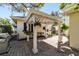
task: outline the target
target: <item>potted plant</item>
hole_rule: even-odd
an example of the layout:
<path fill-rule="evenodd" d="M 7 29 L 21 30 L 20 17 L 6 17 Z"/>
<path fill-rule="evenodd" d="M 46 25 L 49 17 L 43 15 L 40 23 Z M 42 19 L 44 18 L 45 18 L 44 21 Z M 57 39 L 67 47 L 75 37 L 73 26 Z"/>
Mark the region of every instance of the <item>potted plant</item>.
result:
<path fill-rule="evenodd" d="M 41 23 L 40 22 L 36 22 L 35 21 L 34 26 L 41 26 Z"/>
<path fill-rule="evenodd" d="M 61 27 L 61 33 L 62 31 L 65 36 L 65 31 L 69 29 L 69 26 L 64 23 L 63 23 Z"/>
<path fill-rule="evenodd" d="M 68 26 L 67 25 L 63 23 L 61 27 L 62 30 L 66 30 L 70 27 Z"/>

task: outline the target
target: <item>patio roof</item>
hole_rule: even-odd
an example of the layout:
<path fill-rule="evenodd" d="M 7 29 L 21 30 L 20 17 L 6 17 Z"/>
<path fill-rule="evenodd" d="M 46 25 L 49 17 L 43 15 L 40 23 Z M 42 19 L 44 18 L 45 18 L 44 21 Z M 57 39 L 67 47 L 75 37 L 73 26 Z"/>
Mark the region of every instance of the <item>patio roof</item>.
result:
<path fill-rule="evenodd" d="M 48 14 L 41 11 L 31 10 L 30 11 L 30 12 L 26 18 L 27 19 L 26 22 L 30 21 L 29 20 L 33 15 L 38 16 L 41 18 L 43 17 L 43 18 L 47 18 L 45 19 L 46 20 L 42 19 L 42 21 L 45 21 L 43 22 L 48 21 L 46 19 L 48 19 L 52 22 L 53 21 L 59 22 L 61 20 L 57 20 L 59 19 L 55 16 L 52 16 Z"/>
<path fill-rule="evenodd" d="M 76 12 L 79 12 L 79 9 L 75 9 L 74 11 L 74 8 L 78 5 L 74 3 L 75 4 L 69 4 L 67 5 L 62 9 L 63 13 L 68 15 Z"/>
<path fill-rule="evenodd" d="M 35 15 L 48 19 L 50 19 L 52 23 L 52 20 L 57 22 L 61 20 L 57 20 L 57 17 L 56 16 L 52 16 L 48 14 L 41 11 L 31 10 L 30 11 L 27 15 L 28 16 L 11 16 L 11 17 L 14 21 L 16 24 L 17 20 L 25 20 L 23 21 L 28 22 L 30 18 L 34 15 Z M 46 20 L 45 19 L 45 21 L 46 21 Z"/>
<path fill-rule="evenodd" d="M 16 23 L 17 23 L 17 20 L 24 20 L 25 22 L 25 16 L 11 16 L 12 20 Z"/>

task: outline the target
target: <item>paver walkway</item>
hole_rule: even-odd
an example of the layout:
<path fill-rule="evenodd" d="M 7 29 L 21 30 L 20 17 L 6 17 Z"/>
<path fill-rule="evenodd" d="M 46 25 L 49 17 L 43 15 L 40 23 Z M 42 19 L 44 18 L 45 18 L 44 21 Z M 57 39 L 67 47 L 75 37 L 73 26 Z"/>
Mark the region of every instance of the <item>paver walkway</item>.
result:
<path fill-rule="evenodd" d="M 58 52 L 56 46 L 57 48 L 57 36 L 52 37 L 47 39 L 45 39 L 41 40 L 43 39 L 38 39 L 38 53 L 37 54 L 33 54 L 32 49 L 33 42 L 32 44 L 33 40 L 34 39 L 30 39 L 30 40 L 28 43 L 26 40 L 22 40 L 20 41 L 14 40 L 10 42 L 10 47 L 11 47 L 8 53 L 2 54 L 0 55 L 3 56 L 68 56 L 68 54 L 60 52 Z M 67 40 L 62 41 L 64 42 L 65 41 L 66 43 Z M 79 54 L 78 53 L 78 55 L 79 55 Z"/>
<path fill-rule="evenodd" d="M 58 35 L 55 35 L 55 36 L 42 40 L 50 45 L 55 47 L 58 48 Z M 63 44 L 67 42 L 68 42 L 68 38 L 64 36 L 62 36 L 62 40 Z"/>

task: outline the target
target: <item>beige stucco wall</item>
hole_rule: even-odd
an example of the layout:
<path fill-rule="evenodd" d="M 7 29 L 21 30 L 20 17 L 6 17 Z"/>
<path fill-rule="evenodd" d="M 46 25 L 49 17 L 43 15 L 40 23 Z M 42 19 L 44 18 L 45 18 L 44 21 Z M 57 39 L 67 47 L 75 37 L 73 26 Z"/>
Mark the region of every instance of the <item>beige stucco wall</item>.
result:
<path fill-rule="evenodd" d="M 39 18 L 41 18 L 40 22 L 43 22 L 41 23 L 42 26 L 41 27 L 37 27 L 37 32 L 44 32 L 45 33 L 45 30 L 43 30 L 43 27 L 45 27 L 46 26 L 47 29 L 50 30 L 46 33 L 50 35 L 51 34 L 51 27 L 53 23 L 49 23 L 49 24 L 47 23 L 46 25 L 45 22 L 54 22 L 47 18 L 44 18 L 44 17 L 39 17 Z M 29 20 L 28 23 L 32 23 L 35 16 L 36 17 L 36 15 L 33 15 L 32 17 L 31 16 Z M 38 16 L 37 16 L 38 17 Z M 44 22 L 44 23 L 43 23 Z"/>
<path fill-rule="evenodd" d="M 17 31 L 19 34 L 19 39 L 23 39 L 26 38 L 26 34 L 23 32 L 24 26 L 24 20 L 17 20 Z"/>
<path fill-rule="evenodd" d="M 49 30 L 47 33 L 49 35 L 51 35 L 51 30 L 52 24 L 46 24 L 48 25 L 44 24 L 40 24 L 43 26 L 40 27 L 39 25 L 37 28 L 37 32 L 44 32 L 44 35 L 46 31 L 42 28 L 45 27 Z"/>
<path fill-rule="evenodd" d="M 78 49 L 79 49 L 79 12 L 75 13 L 69 15 L 70 17 L 69 16 L 70 20 L 70 46 L 75 48 Z"/>
<path fill-rule="evenodd" d="M 23 23 L 24 25 L 24 20 L 17 20 L 17 31 L 23 31 L 23 27 L 24 29 L 23 25 L 24 27 Z"/>

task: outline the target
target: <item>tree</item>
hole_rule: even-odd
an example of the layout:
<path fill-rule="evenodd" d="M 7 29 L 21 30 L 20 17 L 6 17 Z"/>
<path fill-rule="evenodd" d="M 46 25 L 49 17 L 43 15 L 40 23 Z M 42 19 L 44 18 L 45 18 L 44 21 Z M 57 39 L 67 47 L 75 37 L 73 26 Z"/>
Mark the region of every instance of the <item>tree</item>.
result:
<path fill-rule="evenodd" d="M 44 3 L 29 3 L 32 5 L 32 9 L 38 9 L 44 6 Z"/>
<path fill-rule="evenodd" d="M 60 9 L 63 9 L 66 5 L 66 3 L 61 3 L 60 5 Z"/>
<path fill-rule="evenodd" d="M 14 11 L 15 12 L 23 13 L 23 15 L 24 17 L 27 11 L 28 14 L 30 9 L 37 10 L 44 6 L 44 3 L 3 3 L 1 4 L 0 5 L 0 6 L 7 7 L 11 10 L 12 13 L 11 14 L 12 17 Z"/>
<path fill-rule="evenodd" d="M 12 11 L 19 12 L 29 12 L 29 10 L 30 9 L 32 9 L 36 10 L 44 6 L 44 3 L 5 3 L 7 4 L 4 3 L 2 4 L 0 4 L 0 6 L 8 6 Z M 29 8 L 29 9 L 28 9 L 28 8 Z"/>
<path fill-rule="evenodd" d="M 70 27 L 64 23 L 63 23 L 61 27 L 62 30 L 65 31 Z"/>
<path fill-rule="evenodd" d="M 75 6 L 74 10 L 79 10 L 79 4 L 76 4 L 76 8 Z"/>
<path fill-rule="evenodd" d="M 79 8 L 79 3 L 61 3 L 60 5 L 60 9 L 63 9 L 66 5 L 70 5 L 73 4 L 77 6 L 73 8 L 75 9 L 73 10 L 78 10 Z M 73 7 L 73 6 L 72 5 L 72 7 Z"/>
<path fill-rule="evenodd" d="M 9 19 L 2 19 L 1 22 L 2 24 L 7 25 L 11 23 L 7 20 Z"/>

